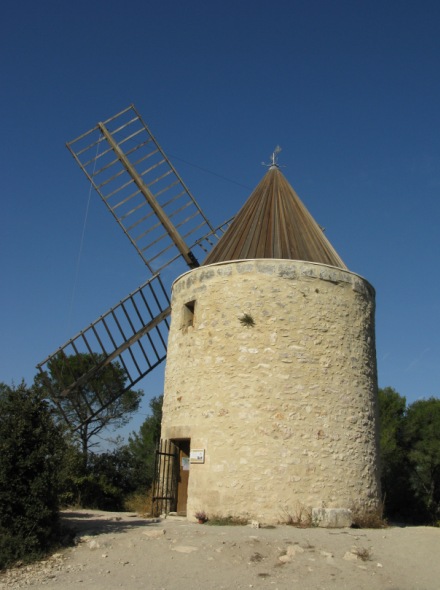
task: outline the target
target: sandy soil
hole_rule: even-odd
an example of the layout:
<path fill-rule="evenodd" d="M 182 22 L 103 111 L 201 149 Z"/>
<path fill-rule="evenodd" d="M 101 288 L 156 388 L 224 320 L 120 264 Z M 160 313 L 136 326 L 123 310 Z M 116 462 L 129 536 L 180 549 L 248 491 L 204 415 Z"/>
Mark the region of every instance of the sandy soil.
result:
<path fill-rule="evenodd" d="M 89 588 L 95 590 L 127 589 L 170 590 L 210 590 L 251 588 L 273 590 L 328 590 L 438 590 L 440 586 L 440 529 L 424 527 L 392 527 L 380 530 L 328 529 L 301 529 L 285 526 L 273 528 L 253 528 L 249 526 L 216 526 L 194 524 L 175 516 L 160 520 L 145 519 L 133 514 L 81 511 L 63 513 L 65 521 L 77 531 L 76 546 L 62 551 L 37 564 L 9 570 L 0 576 L 0 589 L 33 587 L 49 590 Z"/>

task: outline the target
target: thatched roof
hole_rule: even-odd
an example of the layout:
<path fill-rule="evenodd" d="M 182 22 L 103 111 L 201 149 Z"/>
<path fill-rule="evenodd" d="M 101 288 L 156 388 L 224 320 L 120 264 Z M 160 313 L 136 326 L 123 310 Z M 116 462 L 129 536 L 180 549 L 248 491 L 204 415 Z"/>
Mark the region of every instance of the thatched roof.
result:
<path fill-rule="evenodd" d="M 229 228 L 204 261 L 203 265 L 234 260 L 267 258 L 301 260 L 327 264 L 345 269 L 347 268 L 324 234 L 277 166 L 273 164 L 237 215 Z"/>

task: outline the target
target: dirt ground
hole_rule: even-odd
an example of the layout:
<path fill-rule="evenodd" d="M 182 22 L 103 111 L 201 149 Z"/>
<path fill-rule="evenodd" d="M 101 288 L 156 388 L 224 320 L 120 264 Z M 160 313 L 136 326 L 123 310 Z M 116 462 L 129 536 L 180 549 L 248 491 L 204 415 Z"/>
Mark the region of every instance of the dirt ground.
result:
<path fill-rule="evenodd" d="M 440 590 L 440 529 L 424 527 L 393 527 L 378 530 L 332 529 L 300 529 L 281 525 L 274 528 L 254 528 L 250 526 L 215 526 L 195 524 L 178 517 L 163 519 L 145 519 L 134 514 L 79 510 L 63 513 L 64 521 L 76 531 L 76 545 L 35 564 L 12 569 L 0 575 L 0 589 L 41 588 L 48 590 L 89 588 L 95 590 L 127 589 L 170 590 L 218 590 L 223 589 L 312 590 Z"/>

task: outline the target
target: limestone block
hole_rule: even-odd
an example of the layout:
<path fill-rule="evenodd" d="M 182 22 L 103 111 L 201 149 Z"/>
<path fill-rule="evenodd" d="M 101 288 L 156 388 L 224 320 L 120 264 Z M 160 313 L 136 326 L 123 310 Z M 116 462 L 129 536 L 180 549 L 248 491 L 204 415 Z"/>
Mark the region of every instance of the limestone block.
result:
<path fill-rule="evenodd" d="M 312 508 L 312 519 L 313 523 L 320 527 L 329 528 L 344 528 L 352 526 L 352 513 L 350 509 L 342 508 L 321 508 Z"/>

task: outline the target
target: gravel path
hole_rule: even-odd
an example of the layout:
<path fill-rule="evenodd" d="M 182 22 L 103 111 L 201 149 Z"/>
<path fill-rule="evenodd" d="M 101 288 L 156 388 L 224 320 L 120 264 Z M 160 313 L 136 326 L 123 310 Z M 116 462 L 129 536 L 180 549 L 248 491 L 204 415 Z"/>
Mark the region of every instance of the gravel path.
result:
<path fill-rule="evenodd" d="M 145 519 L 125 513 L 108 513 L 97 511 L 64 512 L 64 520 L 77 531 L 76 545 L 33 565 L 12 569 L 0 575 L 0 589 L 41 588 L 50 590 L 90 588 L 94 590 L 137 589 L 160 590 L 218 590 L 222 589 L 315 590 L 438 590 L 440 586 L 440 529 L 424 527 L 392 528 L 378 530 L 328 529 L 301 529 L 285 526 L 270 528 L 253 528 L 249 526 L 216 526 L 192 524 L 175 516 L 162 520 Z"/>

